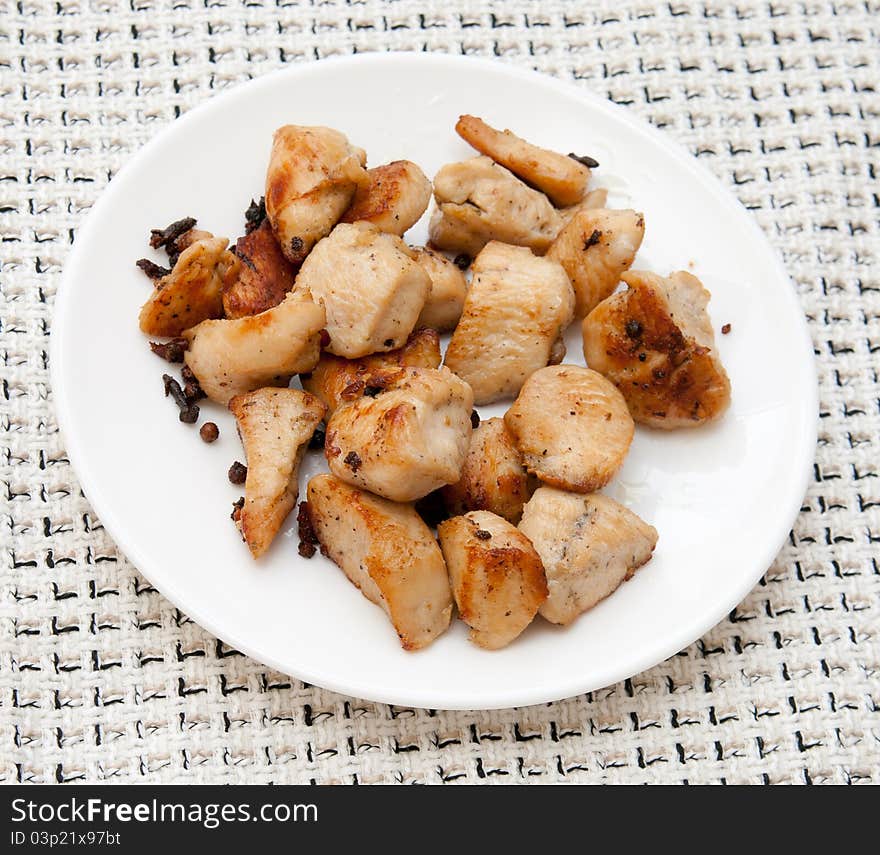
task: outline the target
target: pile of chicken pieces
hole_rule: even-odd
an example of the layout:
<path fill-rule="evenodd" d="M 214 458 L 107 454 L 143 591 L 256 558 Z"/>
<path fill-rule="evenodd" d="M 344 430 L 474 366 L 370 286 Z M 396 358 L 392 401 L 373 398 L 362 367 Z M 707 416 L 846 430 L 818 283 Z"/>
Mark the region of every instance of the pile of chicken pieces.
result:
<path fill-rule="evenodd" d="M 299 513 L 302 548 L 319 547 L 367 597 L 386 612 L 405 650 L 424 648 L 449 627 L 455 607 L 476 645 L 493 650 L 510 644 L 539 614 L 554 624 L 567 624 L 608 596 L 652 557 L 658 532 L 630 510 L 599 492 L 623 465 L 638 423 L 659 429 L 694 427 L 718 419 L 730 402 L 730 384 L 717 352 L 707 309 L 709 294 L 694 275 L 630 270 L 645 233 L 644 217 L 636 211 L 606 209 L 606 190 L 588 189 L 595 160 L 544 150 L 472 116 L 461 116 L 455 131 L 480 154 L 440 169 L 432 183 L 414 162 L 400 161 L 366 169 L 366 154 L 335 129 L 286 125 L 274 133 L 263 207 L 249 209 L 246 234 L 234 244 L 190 226 L 180 234 L 155 231 L 153 246 L 165 246 L 172 264 L 167 270 L 147 262 L 156 287 L 139 315 L 144 334 L 183 339 L 184 361 L 208 397 L 233 412 L 247 457 L 244 503 L 233 517 L 255 559 L 267 550 L 297 502 L 299 462 L 323 421 L 328 472 L 311 478 Z M 565 363 L 564 332 L 575 319 L 581 320 L 587 368 Z M 402 238 L 428 208 L 433 193 L 429 247 L 410 247 Z M 514 398 L 504 417 L 481 421 L 473 407 Z M 435 537 L 426 506 L 440 515 Z M 442 357 L 440 332 L 452 335 Z M 288 386 L 298 374 L 302 389 Z"/>

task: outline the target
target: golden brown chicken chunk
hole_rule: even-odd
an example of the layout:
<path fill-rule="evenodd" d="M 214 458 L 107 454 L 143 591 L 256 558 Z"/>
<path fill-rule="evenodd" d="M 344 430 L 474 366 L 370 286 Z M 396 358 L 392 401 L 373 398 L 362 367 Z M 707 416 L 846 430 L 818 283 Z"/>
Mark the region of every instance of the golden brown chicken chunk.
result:
<path fill-rule="evenodd" d="M 525 503 L 529 498 L 533 489 L 533 481 L 524 468 L 521 454 L 515 446 L 502 418 L 492 418 L 481 422 L 473 432 L 459 481 L 442 488 L 441 492 L 444 505 L 451 515 L 463 514 L 469 511 L 486 510 L 498 515 L 514 524 L 518 523 Z"/>
<path fill-rule="evenodd" d="M 580 211 L 606 208 L 608 190 L 604 188 L 598 188 L 588 192 L 580 202 L 574 205 L 563 208 L 559 210 L 560 217 L 564 225 L 569 223 L 574 216 Z"/>
<path fill-rule="evenodd" d="M 149 335 L 167 337 L 179 336 L 184 330 L 207 319 L 218 318 L 223 316 L 222 293 L 223 278 L 235 272 L 239 262 L 227 249 L 228 239 L 213 236 L 203 231 L 198 239 L 186 242 L 186 247 L 179 255 L 171 271 L 159 279 L 153 292 L 140 311 L 140 330 Z"/>
<path fill-rule="evenodd" d="M 650 559 L 657 541 L 657 531 L 628 509 L 602 494 L 578 495 L 547 487 L 540 487 L 527 504 L 519 528 L 530 540 L 540 557 L 546 574 L 549 596 L 540 608 L 541 616 L 554 623 L 567 624 L 608 596 Z"/>
<path fill-rule="evenodd" d="M 398 236 L 385 233 L 369 223 L 337 225 L 330 235 L 317 245 L 304 263 L 297 277 L 297 289 L 310 292 L 314 300 L 325 308 L 327 316 L 326 328 L 330 338 L 326 349 L 333 354 L 352 359 L 402 347 L 415 327 L 431 288 L 430 276 L 415 262 L 415 255 Z"/>
<path fill-rule="evenodd" d="M 366 181 L 366 156 L 363 150 L 351 146 L 343 134 L 330 128 L 287 125 L 275 131 L 266 180 L 265 204 L 268 217 L 284 254 L 295 265 L 300 264 L 319 240 L 328 234 L 351 203 L 358 185 Z"/>
<path fill-rule="evenodd" d="M 508 169 L 532 187 L 546 194 L 556 206 L 561 207 L 577 204 L 583 197 L 591 176 L 590 169 L 572 157 L 538 147 L 518 137 L 509 130 L 499 131 L 491 127 L 481 119 L 470 115 L 462 115 L 454 128 L 459 135 L 482 154 L 487 156 Z"/>
<path fill-rule="evenodd" d="M 458 266 L 441 254 L 428 248 L 414 247 L 417 262 L 428 274 L 431 281 L 431 290 L 417 323 L 418 326 L 430 327 L 442 332 L 454 329 L 461 315 L 467 291 L 467 283 L 463 272 Z"/>
<path fill-rule="evenodd" d="M 294 287 L 295 269 L 282 253 L 270 224 L 266 218 L 259 227 L 237 240 L 234 253 L 240 263 L 224 276 L 222 295 L 223 308 L 226 318 L 237 318 L 258 314 L 279 304 Z"/>
<path fill-rule="evenodd" d="M 487 511 L 475 511 L 446 521 L 438 526 L 439 541 L 449 573 L 454 597 L 461 619 L 471 627 L 470 638 L 478 646 L 492 650 L 504 647 L 514 640 L 531 622 L 548 593 L 544 571 L 540 558 L 528 538 L 508 521 Z"/>
<path fill-rule="evenodd" d="M 395 501 L 413 501 L 425 496 L 436 488 L 459 480 L 470 438 L 473 396 L 469 386 L 446 369 L 405 368 L 405 374 L 390 390 L 373 397 L 366 396 L 337 409 L 327 423 L 325 452 L 331 472 L 344 481 Z"/>
<path fill-rule="evenodd" d="M 710 295 L 697 278 L 687 272 L 676 272 L 665 278 L 644 271 L 631 271 L 622 277 L 628 289 L 609 298 L 598 305 L 583 322 L 584 352 L 588 364 L 614 382 L 621 391 L 636 422 L 660 428 L 694 427 L 719 418 L 730 404 L 730 382 L 718 355 L 707 307 Z"/>
<path fill-rule="evenodd" d="M 207 320 L 183 333 L 189 344 L 184 360 L 196 376 L 203 390 L 211 400 L 225 405 L 233 396 L 265 386 L 286 386 L 293 374 L 310 371 L 317 364 L 320 353 L 321 334 L 325 321 L 324 310 L 307 295 L 293 291 L 277 306 L 260 314 L 237 319 Z"/>
<path fill-rule="evenodd" d="M 621 274 L 631 266 L 644 236 L 644 215 L 631 210 L 580 209 L 562 230 L 545 256 L 560 263 L 570 278 L 576 297 L 575 316 L 582 317 L 613 292 L 619 283 Z"/>
<path fill-rule="evenodd" d="M 528 375 L 552 361 L 562 361 L 565 351 L 561 336 L 573 317 L 574 300 L 571 286 L 564 271 L 558 264 L 535 256 L 526 248 L 493 242 L 486 246 L 474 262 L 472 283 L 468 291 L 461 319 L 454 332 L 446 353 L 444 364 L 470 384 L 477 404 L 486 404 L 517 393 Z"/>
<path fill-rule="evenodd" d="M 235 417 L 247 460 L 244 503 L 237 521 L 243 537 L 255 559 L 266 551 L 296 502 L 298 491 L 298 470 L 303 453 L 315 429 L 324 416 L 324 406 L 313 395 L 294 389 L 263 388 L 232 398 L 228 407 Z"/>
<path fill-rule="evenodd" d="M 402 159 L 367 170 L 365 181 L 360 184 L 349 207 L 343 214 L 340 223 L 369 222 L 386 232 L 401 236 L 419 220 L 427 208 L 432 192 L 431 183 L 417 164 Z"/>
<path fill-rule="evenodd" d="M 448 628 L 452 612 L 452 598 L 445 564 L 440 550 L 430 530 L 410 505 L 397 504 L 351 486 L 328 474 L 320 474 L 310 480 L 307 490 L 307 513 L 322 548 L 369 600 L 382 608 L 390 619 L 405 650 L 416 650 L 425 647 Z"/>
<path fill-rule="evenodd" d="M 495 240 L 530 248 L 541 254 L 547 250 L 562 226 L 562 220 L 545 195 L 523 183 L 513 173 L 486 157 L 477 157 L 466 161 L 445 165 L 434 178 L 434 194 L 437 206 L 432 216 L 429 228 L 430 242 L 436 248 L 455 253 L 466 253 L 473 257 L 490 241 Z"/>
<path fill-rule="evenodd" d="M 353 360 L 335 356 L 325 352 L 312 372 L 301 376 L 302 387 L 316 396 L 326 405 L 328 417 L 340 406 L 366 395 L 374 395 L 391 386 L 405 375 L 404 367 L 438 368 L 441 361 L 439 336 L 436 330 L 423 328 L 413 332 L 402 348 Z"/>
<path fill-rule="evenodd" d="M 584 493 L 595 491 L 606 485 L 622 465 L 634 435 L 634 424 L 622 396 L 615 386 L 595 371 L 574 365 L 556 365 L 536 371 L 526 382 L 513 405 L 504 416 L 505 424 L 522 455 L 525 468 L 544 482 L 563 489 Z"/>

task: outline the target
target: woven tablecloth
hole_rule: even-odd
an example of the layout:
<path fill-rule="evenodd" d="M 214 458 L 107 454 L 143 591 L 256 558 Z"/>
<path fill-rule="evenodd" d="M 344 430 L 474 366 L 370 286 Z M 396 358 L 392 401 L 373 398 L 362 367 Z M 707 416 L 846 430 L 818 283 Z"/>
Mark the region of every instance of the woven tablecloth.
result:
<path fill-rule="evenodd" d="M 597 7 L 583 2 L 417 2 L 413 0 L 93 0 L 3 0 L 0 4 L 0 359 L 2 590 L 0 630 L 0 780 L 7 782 L 657 782 L 854 783 L 880 780 L 880 399 L 880 275 L 877 268 L 880 227 L 880 3 L 817 0 L 622 2 Z M 169 604 L 117 551 L 79 489 L 56 425 L 46 365 L 53 301 L 60 274 L 83 216 L 124 161 L 175 117 L 217 92 L 289 63 L 312 62 L 326 56 L 388 49 L 477 54 L 549 73 L 623 105 L 687 147 L 743 201 L 783 255 L 810 322 L 821 384 L 821 425 L 812 482 L 788 544 L 747 599 L 706 637 L 666 662 L 619 685 L 563 702 L 495 712 L 430 712 L 359 701 L 302 684 L 226 647 Z"/>

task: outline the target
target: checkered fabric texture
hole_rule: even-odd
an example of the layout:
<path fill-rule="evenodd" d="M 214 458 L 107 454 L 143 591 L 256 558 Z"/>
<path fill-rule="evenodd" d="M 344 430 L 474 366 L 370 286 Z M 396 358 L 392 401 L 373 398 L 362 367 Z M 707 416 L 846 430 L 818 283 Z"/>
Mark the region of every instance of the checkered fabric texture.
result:
<path fill-rule="evenodd" d="M 0 495 L 0 780 L 7 782 L 507 783 L 554 782 L 877 783 L 880 778 L 880 400 L 880 311 L 878 159 L 880 152 L 880 2 L 876 0 L 689 0 L 618 2 L 599 8 L 585 2 L 468 2 L 464 0 L 0 0 L 0 354 L 2 358 Z M 821 425 L 812 482 L 788 544 L 747 599 L 707 636 L 670 660 L 621 684 L 559 703 L 493 712 L 440 712 L 404 709 L 347 698 L 276 673 L 220 643 L 167 602 L 118 552 L 81 493 L 56 425 L 47 373 L 48 338 L 58 280 L 81 220 L 118 168 L 161 128 L 204 99 L 283 65 L 378 49 L 477 54 L 545 72 L 616 102 L 685 146 L 741 199 L 782 254 L 810 322 L 821 384 Z"/>

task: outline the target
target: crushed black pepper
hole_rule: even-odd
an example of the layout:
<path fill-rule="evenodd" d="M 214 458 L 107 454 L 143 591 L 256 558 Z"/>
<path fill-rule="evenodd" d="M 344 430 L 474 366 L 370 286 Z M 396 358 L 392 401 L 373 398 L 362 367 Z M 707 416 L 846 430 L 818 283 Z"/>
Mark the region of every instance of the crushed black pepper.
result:
<path fill-rule="evenodd" d="M 343 460 L 344 464 L 350 468 L 353 472 L 357 472 L 362 465 L 362 461 L 359 455 L 354 451 L 350 451 Z"/>
<path fill-rule="evenodd" d="M 239 485 L 245 482 L 247 475 L 247 467 L 238 461 L 235 461 L 230 467 L 228 471 L 228 480 L 233 484 Z"/>
<path fill-rule="evenodd" d="M 185 351 L 188 349 L 188 343 L 186 339 L 180 338 L 175 338 L 165 343 L 153 342 L 149 342 L 150 349 L 153 353 L 171 363 L 179 363 L 183 361 Z"/>
<path fill-rule="evenodd" d="M 161 266 L 146 258 L 141 258 L 136 262 L 136 266 L 152 280 L 156 281 L 171 273 L 171 269 Z"/>
<path fill-rule="evenodd" d="M 732 326 L 730 323 L 727 323 L 722 326 L 721 330 L 722 334 L 726 335 L 730 333 Z"/>
<path fill-rule="evenodd" d="M 485 540 L 491 539 L 492 535 L 489 531 L 482 529 L 478 529 L 475 533 L 475 535 L 478 539 Z"/>
<path fill-rule="evenodd" d="M 310 558 L 314 556 L 319 545 L 319 541 L 314 529 L 311 516 L 308 502 L 304 501 L 299 504 L 297 516 L 299 541 L 298 551 L 300 555 L 306 558 Z"/>
<path fill-rule="evenodd" d="M 304 242 L 302 238 L 298 236 L 294 236 L 290 241 L 290 248 L 291 252 L 296 254 L 302 251 L 304 247 Z"/>
<path fill-rule="evenodd" d="M 265 204 L 265 197 L 261 197 L 259 202 L 251 201 L 244 215 L 245 221 L 245 233 L 249 234 L 258 228 L 266 218 L 267 214 Z"/>
<path fill-rule="evenodd" d="M 238 522 L 244 505 L 244 497 L 240 497 L 238 500 L 233 503 L 233 510 L 230 517 L 233 521 Z"/>
<path fill-rule="evenodd" d="M 602 237 L 602 233 L 599 229 L 594 229 L 590 236 L 584 241 L 583 246 L 583 251 L 586 251 L 596 244 L 598 244 Z"/>
<path fill-rule="evenodd" d="M 645 362 L 647 357 L 646 353 L 645 352 L 641 352 L 640 354 L 639 352 L 638 358 L 640 362 Z"/>
<path fill-rule="evenodd" d="M 188 365 L 184 365 L 181 371 L 181 375 L 184 382 L 183 393 L 186 399 L 190 404 L 207 397 L 194 373 Z"/>
<path fill-rule="evenodd" d="M 196 225 L 196 219 L 191 217 L 186 217 L 172 223 L 164 229 L 151 229 L 151 235 L 149 241 L 150 247 L 155 248 L 164 247 L 174 243 L 178 238 Z"/>
<path fill-rule="evenodd" d="M 574 160 L 589 168 L 597 168 L 600 163 L 590 156 L 580 156 L 574 153 L 569 153 L 568 156 Z"/>
<path fill-rule="evenodd" d="M 164 392 L 166 397 L 171 396 L 179 409 L 179 419 L 181 422 L 191 424 L 197 421 L 199 414 L 199 407 L 187 398 L 178 381 L 166 373 L 162 375 L 164 387 Z"/>

